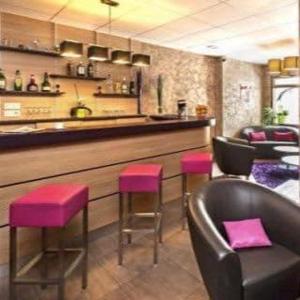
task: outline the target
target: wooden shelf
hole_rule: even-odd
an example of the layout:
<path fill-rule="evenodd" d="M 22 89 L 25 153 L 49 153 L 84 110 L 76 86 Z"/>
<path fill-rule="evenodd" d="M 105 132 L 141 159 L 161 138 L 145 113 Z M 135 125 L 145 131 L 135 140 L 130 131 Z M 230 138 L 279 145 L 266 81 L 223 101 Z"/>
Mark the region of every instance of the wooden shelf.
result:
<path fill-rule="evenodd" d="M 62 79 L 79 80 L 96 81 L 103 81 L 107 79 L 103 77 L 88 77 L 72 76 L 67 75 L 53 74 L 49 74 L 50 78 L 58 78 Z"/>
<path fill-rule="evenodd" d="M 55 97 L 60 96 L 64 94 L 64 92 L 58 92 L 60 93 L 54 92 L 37 92 L 19 91 L 0 91 L 0 96 L 14 96 L 31 97 Z"/>
<path fill-rule="evenodd" d="M 93 93 L 94 97 L 99 98 L 130 98 L 134 99 L 138 98 L 138 95 L 128 94 L 120 94 L 112 93 L 114 94 L 102 93 Z"/>
<path fill-rule="evenodd" d="M 30 49 L 17 47 L 5 46 L 0 46 L 0 51 L 6 51 L 24 53 L 29 54 L 46 56 L 53 57 L 61 57 L 60 53 L 55 51 L 51 51 L 34 49 Z"/>

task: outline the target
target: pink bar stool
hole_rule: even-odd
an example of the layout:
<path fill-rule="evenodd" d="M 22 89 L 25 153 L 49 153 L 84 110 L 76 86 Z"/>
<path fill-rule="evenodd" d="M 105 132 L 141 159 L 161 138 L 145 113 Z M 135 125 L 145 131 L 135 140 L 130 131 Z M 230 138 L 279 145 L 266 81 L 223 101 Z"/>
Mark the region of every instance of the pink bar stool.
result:
<path fill-rule="evenodd" d="M 209 180 L 212 180 L 213 157 L 211 153 L 205 152 L 197 152 L 195 153 L 188 153 L 183 155 L 181 159 L 182 184 L 182 223 L 183 229 L 185 228 L 186 210 L 187 201 L 189 194 L 187 190 L 187 183 L 188 175 L 197 174 L 209 174 Z"/>
<path fill-rule="evenodd" d="M 71 274 L 78 265 L 82 265 L 82 287 L 84 290 L 87 286 L 88 233 L 88 186 L 77 184 L 50 184 L 38 188 L 13 202 L 10 206 L 9 224 L 10 226 L 10 300 L 16 300 L 16 285 L 27 284 L 41 285 L 44 290 L 50 283 L 58 286 L 58 300 L 64 300 L 64 287 L 66 277 Z M 42 239 L 41 240 L 41 252 L 24 266 L 19 270 L 17 270 L 17 227 L 41 228 Z M 78 248 L 66 249 L 64 245 L 64 235 L 65 227 L 74 216 L 82 210 L 83 212 L 83 220 L 82 224 L 83 228 L 83 243 L 82 248 Z M 53 279 L 48 278 L 47 261 L 42 261 L 41 278 L 37 279 L 22 277 L 26 273 L 44 257 L 50 253 L 57 253 L 59 261 L 58 270 L 58 277 Z M 53 249 L 47 248 L 47 228 L 59 228 L 59 244 L 58 249 Z M 73 263 L 67 268 L 65 268 L 65 252 L 74 252 L 78 253 Z"/>
<path fill-rule="evenodd" d="M 154 264 L 157 264 L 158 256 L 158 238 L 160 243 L 162 240 L 162 166 L 157 164 L 134 164 L 126 167 L 121 173 L 119 177 L 119 241 L 118 262 L 121 266 L 123 262 L 123 249 L 124 245 L 123 240 L 123 235 L 127 233 L 128 239 L 128 243 L 131 243 L 131 236 L 133 232 L 142 231 L 153 232 L 154 236 Z M 154 205 L 154 211 L 146 213 L 133 213 L 132 208 L 132 193 L 156 193 L 157 195 Z M 153 218 L 153 228 L 135 228 L 131 225 L 134 217 L 141 218 Z M 124 195 L 127 195 L 127 211 L 124 210 Z M 124 215 L 125 212 L 126 218 Z"/>

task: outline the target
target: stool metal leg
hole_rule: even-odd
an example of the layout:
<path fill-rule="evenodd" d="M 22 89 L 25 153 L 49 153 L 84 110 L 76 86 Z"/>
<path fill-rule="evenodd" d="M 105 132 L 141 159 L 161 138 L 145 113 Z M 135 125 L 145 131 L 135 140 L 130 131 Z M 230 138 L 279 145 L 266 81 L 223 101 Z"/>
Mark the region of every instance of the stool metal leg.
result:
<path fill-rule="evenodd" d="M 132 215 L 131 217 L 132 211 L 132 194 L 130 191 L 128 194 L 128 214 L 129 216 L 128 223 L 130 229 L 132 226 Z M 132 240 L 132 233 L 129 233 L 127 234 L 128 244 L 131 244 Z"/>
<path fill-rule="evenodd" d="M 17 228 L 15 227 L 10 227 L 10 257 L 9 261 L 10 267 L 9 273 L 10 271 L 9 280 L 9 299 L 11 300 L 15 300 L 16 298 L 16 287 L 14 283 L 15 277 L 16 279 L 17 267 Z"/>
<path fill-rule="evenodd" d="M 59 275 L 58 294 L 58 300 L 64 300 L 64 289 L 65 285 L 64 270 L 64 233 L 65 229 L 64 227 L 59 229 L 59 246 L 58 250 L 59 266 L 59 272 L 58 277 Z"/>
<path fill-rule="evenodd" d="M 159 192 L 155 198 L 154 211 L 154 248 L 154 265 L 157 265 L 158 259 L 158 245 L 159 227 L 158 229 L 159 223 L 159 213 L 158 215 L 160 205 L 160 201 Z"/>
<path fill-rule="evenodd" d="M 118 264 L 121 265 L 122 265 L 123 261 L 123 227 L 124 219 L 123 221 L 124 214 L 123 201 L 123 193 L 119 193 L 119 240 L 118 257 Z"/>
<path fill-rule="evenodd" d="M 85 253 L 84 252 L 84 257 L 82 263 L 82 289 L 86 289 L 88 284 L 88 205 L 86 205 L 83 210 L 83 218 L 82 222 L 83 228 L 83 246 Z"/>
<path fill-rule="evenodd" d="M 182 204 L 181 202 L 182 210 L 182 227 L 183 231 L 185 229 L 186 217 L 186 213 L 187 195 L 187 176 L 184 172 L 182 175 Z"/>
<path fill-rule="evenodd" d="M 41 277 L 46 280 L 48 276 L 48 264 L 46 255 L 47 245 L 47 230 L 44 226 L 41 230 L 41 250 L 44 256 L 44 261 L 42 262 Z M 41 287 L 42 289 L 46 289 L 47 288 L 47 284 L 42 284 Z"/>
<path fill-rule="evenodd" d="M 163 203 L 162 186 L 162 182 L 160 182 L 159 191 L 159 205 L 160 219 L 159 236 L 159 242 L 162 243 L 163 241 L 162 237 L 163 235 Z"/>

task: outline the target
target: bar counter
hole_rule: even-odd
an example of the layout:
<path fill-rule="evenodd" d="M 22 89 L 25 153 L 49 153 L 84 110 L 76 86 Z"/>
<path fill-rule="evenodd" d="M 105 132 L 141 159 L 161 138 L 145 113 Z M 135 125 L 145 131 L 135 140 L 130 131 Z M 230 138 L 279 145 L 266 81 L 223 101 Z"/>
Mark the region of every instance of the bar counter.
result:
<path fill-rule="evenodd" d="M 180 157 L 186 152 L 193 151 L 206 151 L 210 148 L 211 128 L 214 124 L 215 118 L 200 119 L 192 118 L 185 120 L 151 121 L 137 122 L 134 118 L 130 122 L 101 125 L 86 127 L 75 127 L 58 130 L 49 128 L 31 133 L 21 134 L 0 134 L 0 145 L 1 149 L 0 162 L 1 167 L 0 180 L 0 264 L 6 263 L 8 259 L 8 209 L 11 202 L 18 197 L 39 186 L 50 183 L 80 183 L 87 184 L 90 189 L 90 206 L 89 229 L 94 230 L 117 221 L 118 215 L 118 175 L 125 166 L 132 163 L 158 163 L 163 165 L 163 201 L 167 202 L 181 197 Z M 35 241 L 39 232 L 24 229 L 24 233 L 20 235 L 19 246 L 22 250 L 22 255 L 29 254 L 38 249 L 39 245 Z M 144 195 L 139 195 L 136 201 L 140 209 L 145 209 L 151 201 Z M 69 227 L 69 234 L 73 236 L 79 234 L 80 222 L 77 218 Z M 204 178 L 200 176 L 194 176 L 189 181 L 190 189 L 197 187 Z"/>

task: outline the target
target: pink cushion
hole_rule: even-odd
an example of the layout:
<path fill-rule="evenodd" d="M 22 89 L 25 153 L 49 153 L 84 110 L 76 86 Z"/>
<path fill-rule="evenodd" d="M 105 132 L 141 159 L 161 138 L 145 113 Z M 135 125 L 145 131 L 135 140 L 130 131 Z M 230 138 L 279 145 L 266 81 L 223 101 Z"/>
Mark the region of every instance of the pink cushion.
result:
<path fill-rule="evenodd" d="M 196 153 L 190 153 L 184 154 L 181 160 L 181 167 L 182 173 L 189 173 L 206 174 L 210 174 L 212 171 L 212 167 L 213 163 L 212 154 L 210 153 L 202 152 L 198 152 Z"/>
<path fill-rule="evenodd" d="M 290 131 L 288 132 L 283 132 L 275 131 L 273 135 L 275 141 L 295 141 L 295 137 L 294 133 Z"/>
<path fill-rule="evenodd" d="M 159 192 L 160 182 L 162 178 L 162 166 L 158 164 L 133 164 L 135 165 L 130 165 L 125 168 L 120 175 L 119 180 L 119 191 L 122 192 Z"/>
<path fill-rule="evenodd" d="M 266 135 L 264 131 L 259 131 L 261 132 L 251 132 L 249 133 L 250 141 L 265 141 L 267 140 Z"/>
<path fill-rule="evenodd" d="M 10 206 L 10 226 L 15 227 L 61 227 L 66 225 L 74 215 L 78 213 L 88 202 L 88 186 L 77 184 L 49 184 L 38 188 L 13 202 Z"/>
<path fill-rule="evenodd" d="M 261 222 L 261 219 L 257 218 L 258 219 L 251 219 L 239 221 L 229 221 L 223 222 L 225 229 L 227 235 L 229 240 L 230 246 L 234 249 L 257 247 L 271 246 L 272 244 L 265 231 Z"/>

